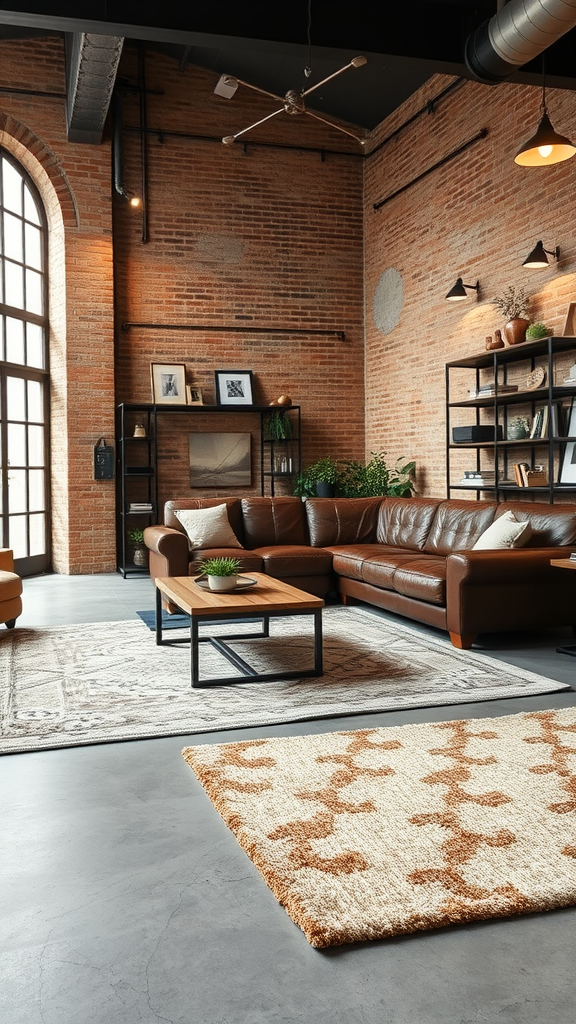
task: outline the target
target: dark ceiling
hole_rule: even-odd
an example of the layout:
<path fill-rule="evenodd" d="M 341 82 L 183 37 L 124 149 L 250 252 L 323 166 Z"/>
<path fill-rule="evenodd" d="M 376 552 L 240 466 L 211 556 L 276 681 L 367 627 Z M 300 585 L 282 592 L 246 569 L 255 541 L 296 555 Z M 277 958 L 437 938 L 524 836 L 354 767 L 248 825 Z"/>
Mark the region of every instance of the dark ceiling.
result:
<path fill-rule="evenodd" d="M 393 4 L 360 0 L 345 7 L 330 0 L 294 0 L 287 6 L 266 2 L 232 3 L 222 0 L 217 4 L 149 3 L 63 2 L 46 3 L 10 3 L 9 10 L 0 8 L 0 39 L 52 33 L 66 34 L 69 54 L 74 49 L 69 40 L 75 40 L 77 64 L 84 76 L 84 94 L 68 95 L 68 108 L 75 107 L 80 119 L 93 66 L 78 42 L 83 32 L 110 37 L 110 60 L 112 84 L 123 41 L 140 41 L 171 56 L 183 68 L 187 63 L 214 72 L 215 85 L 221 74 L 230 74 L 283 97 L 289 88 L 309 88 L 362 54 L 369 59 L 365 67 L 350 69 L 314 92 L 307 102 L 307 107 L 365 129 L 372 129 L 436 72 L 471 78 L 464 61 L 465 40 L 497 11 L 497 0 L 412 0 Z M 546 51 L 546 83 L 576 90 L 576 29 L 571 30 Z M 543 64 L 541 56 L 510 77 L 510 81 L 540 84 Z M 97 141 L 79 130 L 76 141 Z M 309 79 L 304 76 L 304 68 L 310 63 L 312 73 Z M 110 94 L 101 98 L 106 110 Z M 76 74 L 76 83 L 82 85 L 82 75 Z"/>

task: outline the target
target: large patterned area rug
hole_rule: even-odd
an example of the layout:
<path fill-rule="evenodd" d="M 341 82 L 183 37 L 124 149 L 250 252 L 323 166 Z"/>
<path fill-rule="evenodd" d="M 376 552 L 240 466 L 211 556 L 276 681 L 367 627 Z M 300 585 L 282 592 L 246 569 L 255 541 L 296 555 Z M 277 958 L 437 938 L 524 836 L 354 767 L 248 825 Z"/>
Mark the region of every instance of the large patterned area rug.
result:
<path fill-rule="evenodd" d="M 508 716 L 207 745 L 185 748 L 183 754 L 216 808 L 279 901 L 313 946 L 321 947 L 381 938 L 448 925 L 546 910 L 576 903 L 576 708 Z"/>
<path fill-rule="evenodd" d="M 322 677 L 276 682 L 245 683 L 204 689 L 191 689 L 189 645 L 157 647 L 154 634 L 139 620 L 55 627 L 0 630 L 1 733 L 0 750 L 5 753 L 122 740 L 197 733 L 386 710 L 454 704 L 544 693 L 571 688 L 564 684 L 504 664 L 481 653 L 457 651 L 445 636 L 428 636 L 400 622 L 388 621 L 363 609 L 338 607 L 324 609 L 324 651 L 325 673 Z M 311 617 L 294 616 L 271 621 L 271 639 L 235 641 L 233 645 L 257 671 L 295 669 L 312 665 L 313 633 Z M 229 675 L 234 670 L 210 644 L 201 644 L 201 678 Z M 216 628 L 223 634 L 239 630 L 227 623 Z"/>

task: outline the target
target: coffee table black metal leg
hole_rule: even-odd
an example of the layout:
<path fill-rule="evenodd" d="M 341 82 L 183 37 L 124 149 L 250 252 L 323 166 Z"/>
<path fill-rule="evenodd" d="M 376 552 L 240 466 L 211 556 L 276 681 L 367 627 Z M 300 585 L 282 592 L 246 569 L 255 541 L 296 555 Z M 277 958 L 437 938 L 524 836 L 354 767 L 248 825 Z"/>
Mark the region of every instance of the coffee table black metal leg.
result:
<path fill-rule="evenodd" d="M 156 642 L 157 646 L 162 644 L 162 593 L 158 587 L 156 587 L 155 616 Z"/>
<path fill-rule="evenodd" d="M 314 668 L 318 675 L 323 674 L 323 649 L 322 626 L 322 609 L 314 610 Z"/>
<path fill-rule="evenodd" d="M 197 616 L 191 615 L 190 628 L 191 669 L 191 687 L 199 687 L 199 629 Z"/>

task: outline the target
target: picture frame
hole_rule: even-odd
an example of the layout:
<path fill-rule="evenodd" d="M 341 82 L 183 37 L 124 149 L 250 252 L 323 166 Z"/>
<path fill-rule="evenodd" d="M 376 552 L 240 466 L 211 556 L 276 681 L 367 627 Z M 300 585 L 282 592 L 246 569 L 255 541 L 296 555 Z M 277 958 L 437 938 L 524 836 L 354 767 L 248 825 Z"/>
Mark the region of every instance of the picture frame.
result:
<path fill-rule="evenodd" d="M 216 402 L 218 406 L 253 406 L 253 372 L 245 370 L 215 370 L 215 377 Z"/>
<path fill-rule="evenodd" d="M 560 484 L 576 482 L 576 440 L 570 440 L 566 445 L 563 457 L 559 481 Z M 573 398 L 566 417 L 566 436 L 576 437 L 576 404 Z"/>
<path fill-rule="evenodd" d="M 571 302 L 569 305 L 562 332 L 563 337 L 576 337 L 576 302 Z"/>
<path fill-rule="evenodd" d="M 151 363 L 152 403 L 158 405 L 187 405 L 186 386 L 186 366 L 182 363 L 165 364 L 157 363 Z"/>
<path fill-rule="evenodd" d="M 193 406 L 203 405 L 204 404 L 203 400 L 202 389 L 194 385 L 186 385 L 186 390 L 187 404 Z"/>
<path fill-rule="evenodd" d="M 195 432 L 189 434 L 190 487 L 203 489 L 250 487 L 252 482 L 251 434 L 247 432 L 241 433 L 229 433 Z"/>

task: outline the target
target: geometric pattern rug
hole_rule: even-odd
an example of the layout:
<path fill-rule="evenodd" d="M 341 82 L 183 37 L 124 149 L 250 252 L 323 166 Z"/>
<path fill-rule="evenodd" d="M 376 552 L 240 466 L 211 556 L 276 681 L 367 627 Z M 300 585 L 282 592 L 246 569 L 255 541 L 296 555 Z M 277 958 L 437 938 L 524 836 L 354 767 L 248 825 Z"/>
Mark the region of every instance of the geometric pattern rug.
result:
<path fill-rule="evenodd" d="M 376 939 L 473 921 L 547 910 L 576 903 L 576 708 L 567 708 L 485 719 L 462 720 L 187 747 L 182 753 L 216 808 L 278 900 L 315 948 Z"/>
<path fill-rule="evenodd" d="M 403 623 L 382 618 L 359 607 L 330 606 L 323 611 L 324 676 L 191 689 L 189 645 L 157 647 L 154 634 L 139 620 L 54 627 L 0 629 L 0 752 L 9 753 L 124 740 L 215 732 L 223 730 L 417 707 L 448 705 L 570 690 L 570 686 L 503 663 L 480 652 L 456 650 L 446 635 L 428 636 Z M 239 640 L 231 644 L 257 671 L 293 671 L 311 666 L 313 658 L 313 627 L 311 617 L 295 616 L 271 620 L 271 639 Z M 236 671 L 211 644 L 200 644 L 201 679 L 232 674 Z M 238 625 L 210 625 L 210 633 L 238 632 Z M 186 637 L 189 633 L 172 630 L 169 637 Z M 254 632 L 253 622 L 245 630 Z"/>

